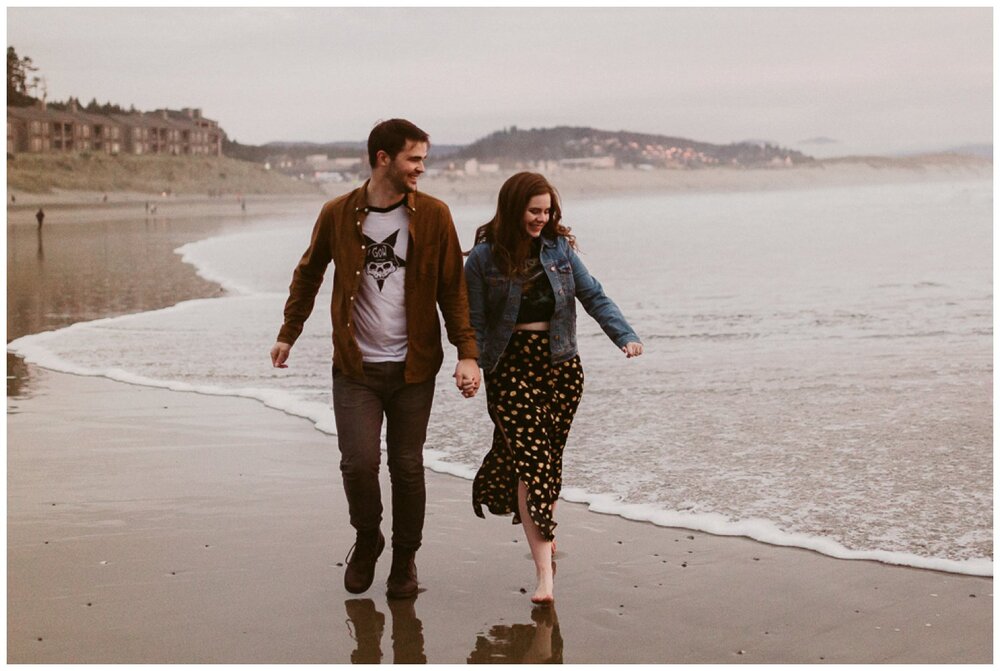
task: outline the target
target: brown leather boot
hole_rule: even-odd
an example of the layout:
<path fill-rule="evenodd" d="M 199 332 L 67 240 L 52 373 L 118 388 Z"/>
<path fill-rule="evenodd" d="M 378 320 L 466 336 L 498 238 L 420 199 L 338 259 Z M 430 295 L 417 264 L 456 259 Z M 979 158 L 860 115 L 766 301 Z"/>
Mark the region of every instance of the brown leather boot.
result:
<path fill-rule="evenodd" d="M 417 594 L 418 588 L 417 572 L 415 564 L 415 550 L 401 549 L 394 547 L 391 570 L 387 582 L 387 597 L 400 599 L 413 597 Z"/>
<path fill-rule="evenodd" d="M 347 566 L 344 576 L 344 586 L 347 591 L 356 594 L 366 591 L 371 585 L 374 579 L 375 568 L 377 560 L 384 549 L 385 544 L 384 535 L 379 531 L 374 532 L 358 532 L 356 542 L 349 554 L 347 560 Z"/>

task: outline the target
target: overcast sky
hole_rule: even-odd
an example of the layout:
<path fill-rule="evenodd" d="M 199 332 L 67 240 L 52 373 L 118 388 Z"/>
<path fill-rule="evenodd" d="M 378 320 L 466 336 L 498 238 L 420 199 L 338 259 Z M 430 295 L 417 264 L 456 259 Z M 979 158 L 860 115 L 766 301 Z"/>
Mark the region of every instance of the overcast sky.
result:
<path fill-rule="evenodd" d="M 49 100 L 95 98 L 141 109 L 199 107 L 239 142 L 257 144 L 275 140 L 334 141 L 364 139 L 376 120 L 398 116 L 412 119 L 440 143 L 466 143 L 512 124 L 524 128 L 570 125 L 665 134 L 716 143 L 753 139 L 777 142 L 818 156 L 858 152 L 889 153 L 992 141 L 992 9 L 952 9 L 600 9 L 323 8 L 303 9 L 151 9 L 7 8 L 8 44 L 33 60 L 46 80 Z M 818 136 L 837 140 L 835 145 L 801 144 Z"/>

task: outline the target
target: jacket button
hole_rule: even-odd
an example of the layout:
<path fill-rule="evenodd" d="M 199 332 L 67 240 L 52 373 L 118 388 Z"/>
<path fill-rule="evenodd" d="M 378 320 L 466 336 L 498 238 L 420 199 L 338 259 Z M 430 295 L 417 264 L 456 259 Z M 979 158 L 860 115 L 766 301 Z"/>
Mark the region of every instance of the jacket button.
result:
<path fill-rule="evenodd" d="M 555 266 L 551 266 L 550 269 L 551 271 L 555 271 L 556 269 L 556 267 Z"/>
<path fill-rule="evenodd" d="M 557 335 L 555 335 L 554 338 L 554 340 L 558 340 L 561 338 Z"/>
<path fill-rule="evenodd" d="M 364 250 L 366 249 L 366 246 L 365 245 L 361 245 L 361 249 Z"/>
<path fill-rule="evenodd" d="M 352 301 L 354 300 L 354 296 L 350 296 L 350 300 Z"/>
<path fill-rule="evenodd" d="M 360 275 L 360 271 L 356 271 L 356 275 Z"/>

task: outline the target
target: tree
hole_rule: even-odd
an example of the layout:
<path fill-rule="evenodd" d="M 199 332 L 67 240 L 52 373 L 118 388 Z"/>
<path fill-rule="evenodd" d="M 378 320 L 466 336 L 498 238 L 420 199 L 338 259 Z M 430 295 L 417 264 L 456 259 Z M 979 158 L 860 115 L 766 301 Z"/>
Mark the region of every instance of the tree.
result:
<path fill-rule="evenodd" d="M 7 94 L 8 104 L 16 106 L 29 106 L 36 100 L 28 94 L 28 83 L 29 73 L 38 71 L 29 57 L 20 58 L 14 47 L 9 45 L 7 52 Z"/>

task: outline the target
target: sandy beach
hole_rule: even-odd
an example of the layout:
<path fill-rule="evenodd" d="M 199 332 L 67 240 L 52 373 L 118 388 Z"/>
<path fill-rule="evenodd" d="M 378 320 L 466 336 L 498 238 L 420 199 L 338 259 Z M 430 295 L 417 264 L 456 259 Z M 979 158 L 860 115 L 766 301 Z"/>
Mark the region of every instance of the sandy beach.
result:
<path fill-rule="evenodd" d="M 253 401 L 177 393 L 33 369 L 22 393 L 8 400 L 8 662 L 130 662 L 349 662 L 358 655 L 380 655 L 383 661 L 462 663 L 484 645 L 511 663 L 550 650 L 568 663 L 787 662 L 990 662 L 992 654 L 992 580 L 828 558 L 807 551 L 642 524 L 590 512 L 580 505 L 561 503 L 556 608 L 535 622 L 528 598 L 534 573 L 522 534 L 504 518 L 478 519 L 470 512 L 470 482 L 429 472 L 426 533 L 418 564 L 423 591 L 414 601 L 393 603 L 383 596 L 389 561 L 380 562 L 372 590 L 358 598 L 343 591 L 343 560 L 353 540 L 338 472 L 335 440 L 316 432 L 308 422 L 274 412 Z"/>
<path fill-rule="evenodd" d="M 284 663 L 546 661 L 573 663 L 949 663 L 992 662 L 992 579 L 834 559 L 808 551 L 628 521 L 563 501 L 558 512 L 560 527 L 555 609 L 533 610 L 528 599 L 534 575 L 523 534 L 506 519 L 477 519 L 470 508 L 470 481 L 429 472 L 427 523 L 418 565 L 423 590 L 414 601 L 390 602 L 384 596 L 389 554 L 382 556 L 371 591 L 357 597 L 342 589 L 344 558 L 353 540 L 340 481 L 336 440 L 313 429 L 310 423 L 244 399 L 173 392 L 47 371 L 8 354 L 8 663 Z M 147 222 L 142 194 L 69 194 L 52 201 L 42 236 L 33 231 L 35 200 L 8 207 L 8 339 L 100 316 L 151 309 L 220 293 L 171 251 L 185 242 L 252 224 L 256 214 L 299 212 L 309 226 L 323 197 L 249 197 L 247 216 L 233 200 L 177 198 L 158 210 L 171 215 Z M 686 173 L 674 175 L 575 173 L 552 177 L 565 196 L 611 194 L 614 189 L 752 189 L 861 183 L 877 174 L 899 180 L 981 178 L 992 170 L 978 164 L 944 164 L 930 168 L 828 167 L 824 172 Z M 456 186 L 428 177 L 421 188 L 450 202 L 490 202 L 502 177 L 485 176 Z"/>

